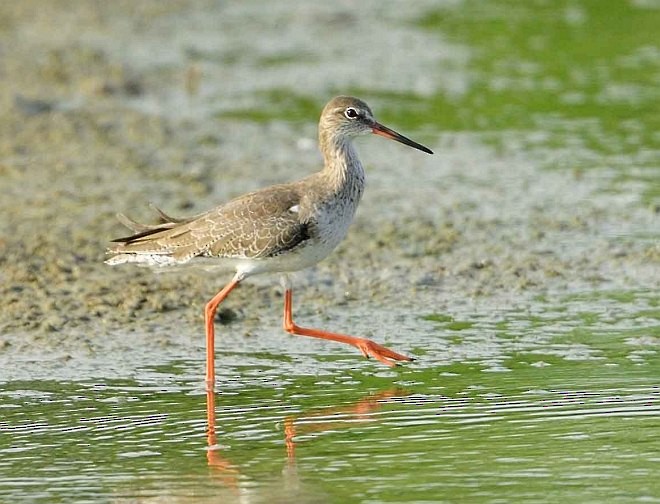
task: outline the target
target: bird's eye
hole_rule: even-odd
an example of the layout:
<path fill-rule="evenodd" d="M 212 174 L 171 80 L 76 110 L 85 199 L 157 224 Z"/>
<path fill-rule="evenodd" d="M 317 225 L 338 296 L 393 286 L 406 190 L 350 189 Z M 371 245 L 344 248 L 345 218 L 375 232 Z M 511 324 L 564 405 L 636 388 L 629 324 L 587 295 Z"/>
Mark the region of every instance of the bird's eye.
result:
<path fill-rule="evenodd" d="M 354 119 L 358 117 L 359 115 L 356 109 L 350 107 L 346 109 L 344 113 L 345 116 L 350 119 Z"/>

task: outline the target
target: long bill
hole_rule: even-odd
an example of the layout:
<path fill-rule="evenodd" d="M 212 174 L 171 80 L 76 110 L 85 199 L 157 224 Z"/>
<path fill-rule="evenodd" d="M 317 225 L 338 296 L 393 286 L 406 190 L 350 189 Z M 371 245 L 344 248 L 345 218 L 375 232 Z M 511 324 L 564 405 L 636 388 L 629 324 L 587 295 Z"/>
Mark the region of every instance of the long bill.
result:
<path fill-rule="evenodd" d="M 433 154 L 433 151 L 426 147 L 414 141 L 379 123 L 375 122 L 372 127 L 372 132 L 377 135 L 396 141 L 414 148 L 429 154 Z"/>

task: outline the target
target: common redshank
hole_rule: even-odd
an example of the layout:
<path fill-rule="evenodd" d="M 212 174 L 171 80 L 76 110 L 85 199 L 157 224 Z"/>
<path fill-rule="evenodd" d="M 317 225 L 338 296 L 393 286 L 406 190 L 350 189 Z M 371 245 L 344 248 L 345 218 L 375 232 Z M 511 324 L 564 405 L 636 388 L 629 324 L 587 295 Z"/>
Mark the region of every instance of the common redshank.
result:
<path fill-rule="evenodd" d="M 367 358 L 372 357 L 386 365 L 393 366 L 399 361 L 411 361 L 410 357 L 395 352 L 368 339 L 299 326 L 293 321 L 291 272 L 312 266 L 326 257 L 345 237 L 364 190 L 365 174 L 352 143 L 354 137 L 370 133 L 394 140 L 429 154 L 434 154 L 430 149 L 378 123 L 367 103 L 353 97 L 341 96 L 332 99 L 323 109 L 319 124 L 319 144 L 324 160 L 324 169 L 295 182 L 276 185 L 240 196 L 207 212 L 185 219 L 175 219 L 159 211 L 163 224 L 143 225 L 119 214 L 120 221 L 136 234 L 115 240 L 108 253 L 113 255 L 106 264 L 140 263 L 152 266 L 174 266 L 209 258 L 225 261 L 235 268 L 235 276 L 204 306 L 207 352 L 206 369 L 206 390 L 213 390 L 215 382 L 214 350 L 214 318 L 218 306 L 239 283 L 251 276 L 263 273 L 280 273 L 284 294 L 284 330 L 292 334 L 325 339 L 353 345 Z"/>

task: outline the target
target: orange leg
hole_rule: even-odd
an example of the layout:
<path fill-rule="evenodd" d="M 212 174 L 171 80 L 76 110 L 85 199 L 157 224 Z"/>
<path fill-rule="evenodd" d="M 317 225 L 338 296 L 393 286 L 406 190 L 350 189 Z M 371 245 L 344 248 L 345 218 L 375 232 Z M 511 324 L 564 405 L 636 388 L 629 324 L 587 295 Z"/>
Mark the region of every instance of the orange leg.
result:
<path fill-rule="evenodd" d="M 241 279 L 235 278 L 213 297 L 207 304 L 205 308 L 206 344 L 207 353 L 206 364 L 206 387 L 207 391 L 213 391 L 215 383 L 215 374 L 214 355 L 215 351 L 214 338 L 214 318 L 218 306 L 239 283 Z"/>
<path fill-rule="evenodd" d="M 393 368 L 397 363 L 394 361 L 412 361 L 413 359 L 404 355 L 395 352 L 368 339 L 362 338 L 316 329 L 300 327 L 293 322 L 292 313 L 292 288 L 285 288 L 284 320 L 283 324 L 285 331 L 292 334 L 312 337 L 330 340 L 352 345 L 359 349 L 366 358 L 372 357 L 384 364 Z"/>

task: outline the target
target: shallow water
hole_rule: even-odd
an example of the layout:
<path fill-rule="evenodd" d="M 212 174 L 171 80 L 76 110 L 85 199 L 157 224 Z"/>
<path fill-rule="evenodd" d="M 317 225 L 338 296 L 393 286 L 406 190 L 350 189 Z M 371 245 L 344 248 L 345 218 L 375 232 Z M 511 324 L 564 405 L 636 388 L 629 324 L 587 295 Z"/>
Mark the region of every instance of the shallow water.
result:
<path fill-rule="evenodd" d="M 285 1 L 278 4 L 142 2 L 130 8 L 112 3 L 67 10 L 36 2 L 40 16 L 6 5 L 0 35 L 15 50 L 2 55 L 9 83 L 0 90 L 0 180 L 3 184 L 0 267 L 0 501 L 15 502 L 660 502 L 660 220 L 658 3 L 653 1 L 485 2 L 417 2 L 399 10 L 379 1 L 317 5 Z M 436 150 L 433 158 L 373 139 L 358 141 L 370 182 L 354 228 L 337 253 L 298 279 L 294 308 L 298 323 L 364 335 L 417 359 L 392 370 L 362 359 L 354 349 L 283 334 L 280 328 L 281 296 L 273 289 L 276 279 L 261 279 L 232 293 L 218 331 L 214 435 L 207 432 L 201 305 L 224 281 L 221 273 L 154 275 L 145 270 L 106 268 L 101 261 L 106 239 L 122 232 L 111 217 L 116 210 L 148 213 L 141 201 L 192 214 L 246 190 L 297 177 L 318 167 L 313 124 L 326 96 L 353 93 L 368 101 L 381 121 Z"/>
<path fill-rule="evenodd" d="M 636 303 L 617 303 L 607 296 L 592 313 L 581 310 L 595 305 L 577 296 L 570 305 L 535 302 L 535 312 L 514 310 L 462 313 L 459 319 L 432 313 L 413 321 L 417 361 L 390 371 L 330 344 L 314 345 L 314 353 L 273 329 L 253 350 L 219 353 L 218 392 L 216 396 L 216 438 L 208 439 L 205 417 L 206 397 L 201 386 L 201 351 L 198 360 L 178 360 L 133 368 L 134 379 L 10 381 L 1 390 L 3 443 L 0 447 L 0 497 L 45 502 L 62 500 L 131 502 L 138 500 L 252 502 L 429 502 L 530 500 L 553 503 L 560 499 L 614 502 L 655 501 L 660 493 L 660 484 L 655 476 L 660 464 L 660 387 L 658 383 L 657 294 L 635 293 Z M 407 335 L 391 339 L 400 346 L 411 337 Z"/>
<path fill-rule="evenodd" d="M 331 377 L 289 377 L 288 383 L 235 384 L 217 396 L 217 436 L 205 457 L 204 395 L 192 389 L 190 381 L 175 381 L 181 369 L 196 367 L 196 363 L 178 362 L 167 387 L 155 387 L 139 382 L 110 381 L 105 383 L 17 382 L 3 388 L 3 415 L 10 414 L 11 424 L 3 423 L 3 435 L 11 440 L 2 447 L 0 494 L 5 498 L 24 498 L 33 502 L 110 500 L 122 502 L 166 496 L 168 501 L 236 500 L 291 502 L 403 502 L 528 499 L 550 503 L 562 499 L 617 502 L 654 501 L 660 489 L 655 473 L 660 462 L 660 445 L 657 440 L 660 410 L 660 388 L 649 384 L 656 378 L 634 368 L 608 367 L 607 363 L 551 368 L 529 368 L 504 374 L 484 372 L 470 365 L 402 370 L 397 378 L 378 378 L 354 371 L 347 381 Z"/>

